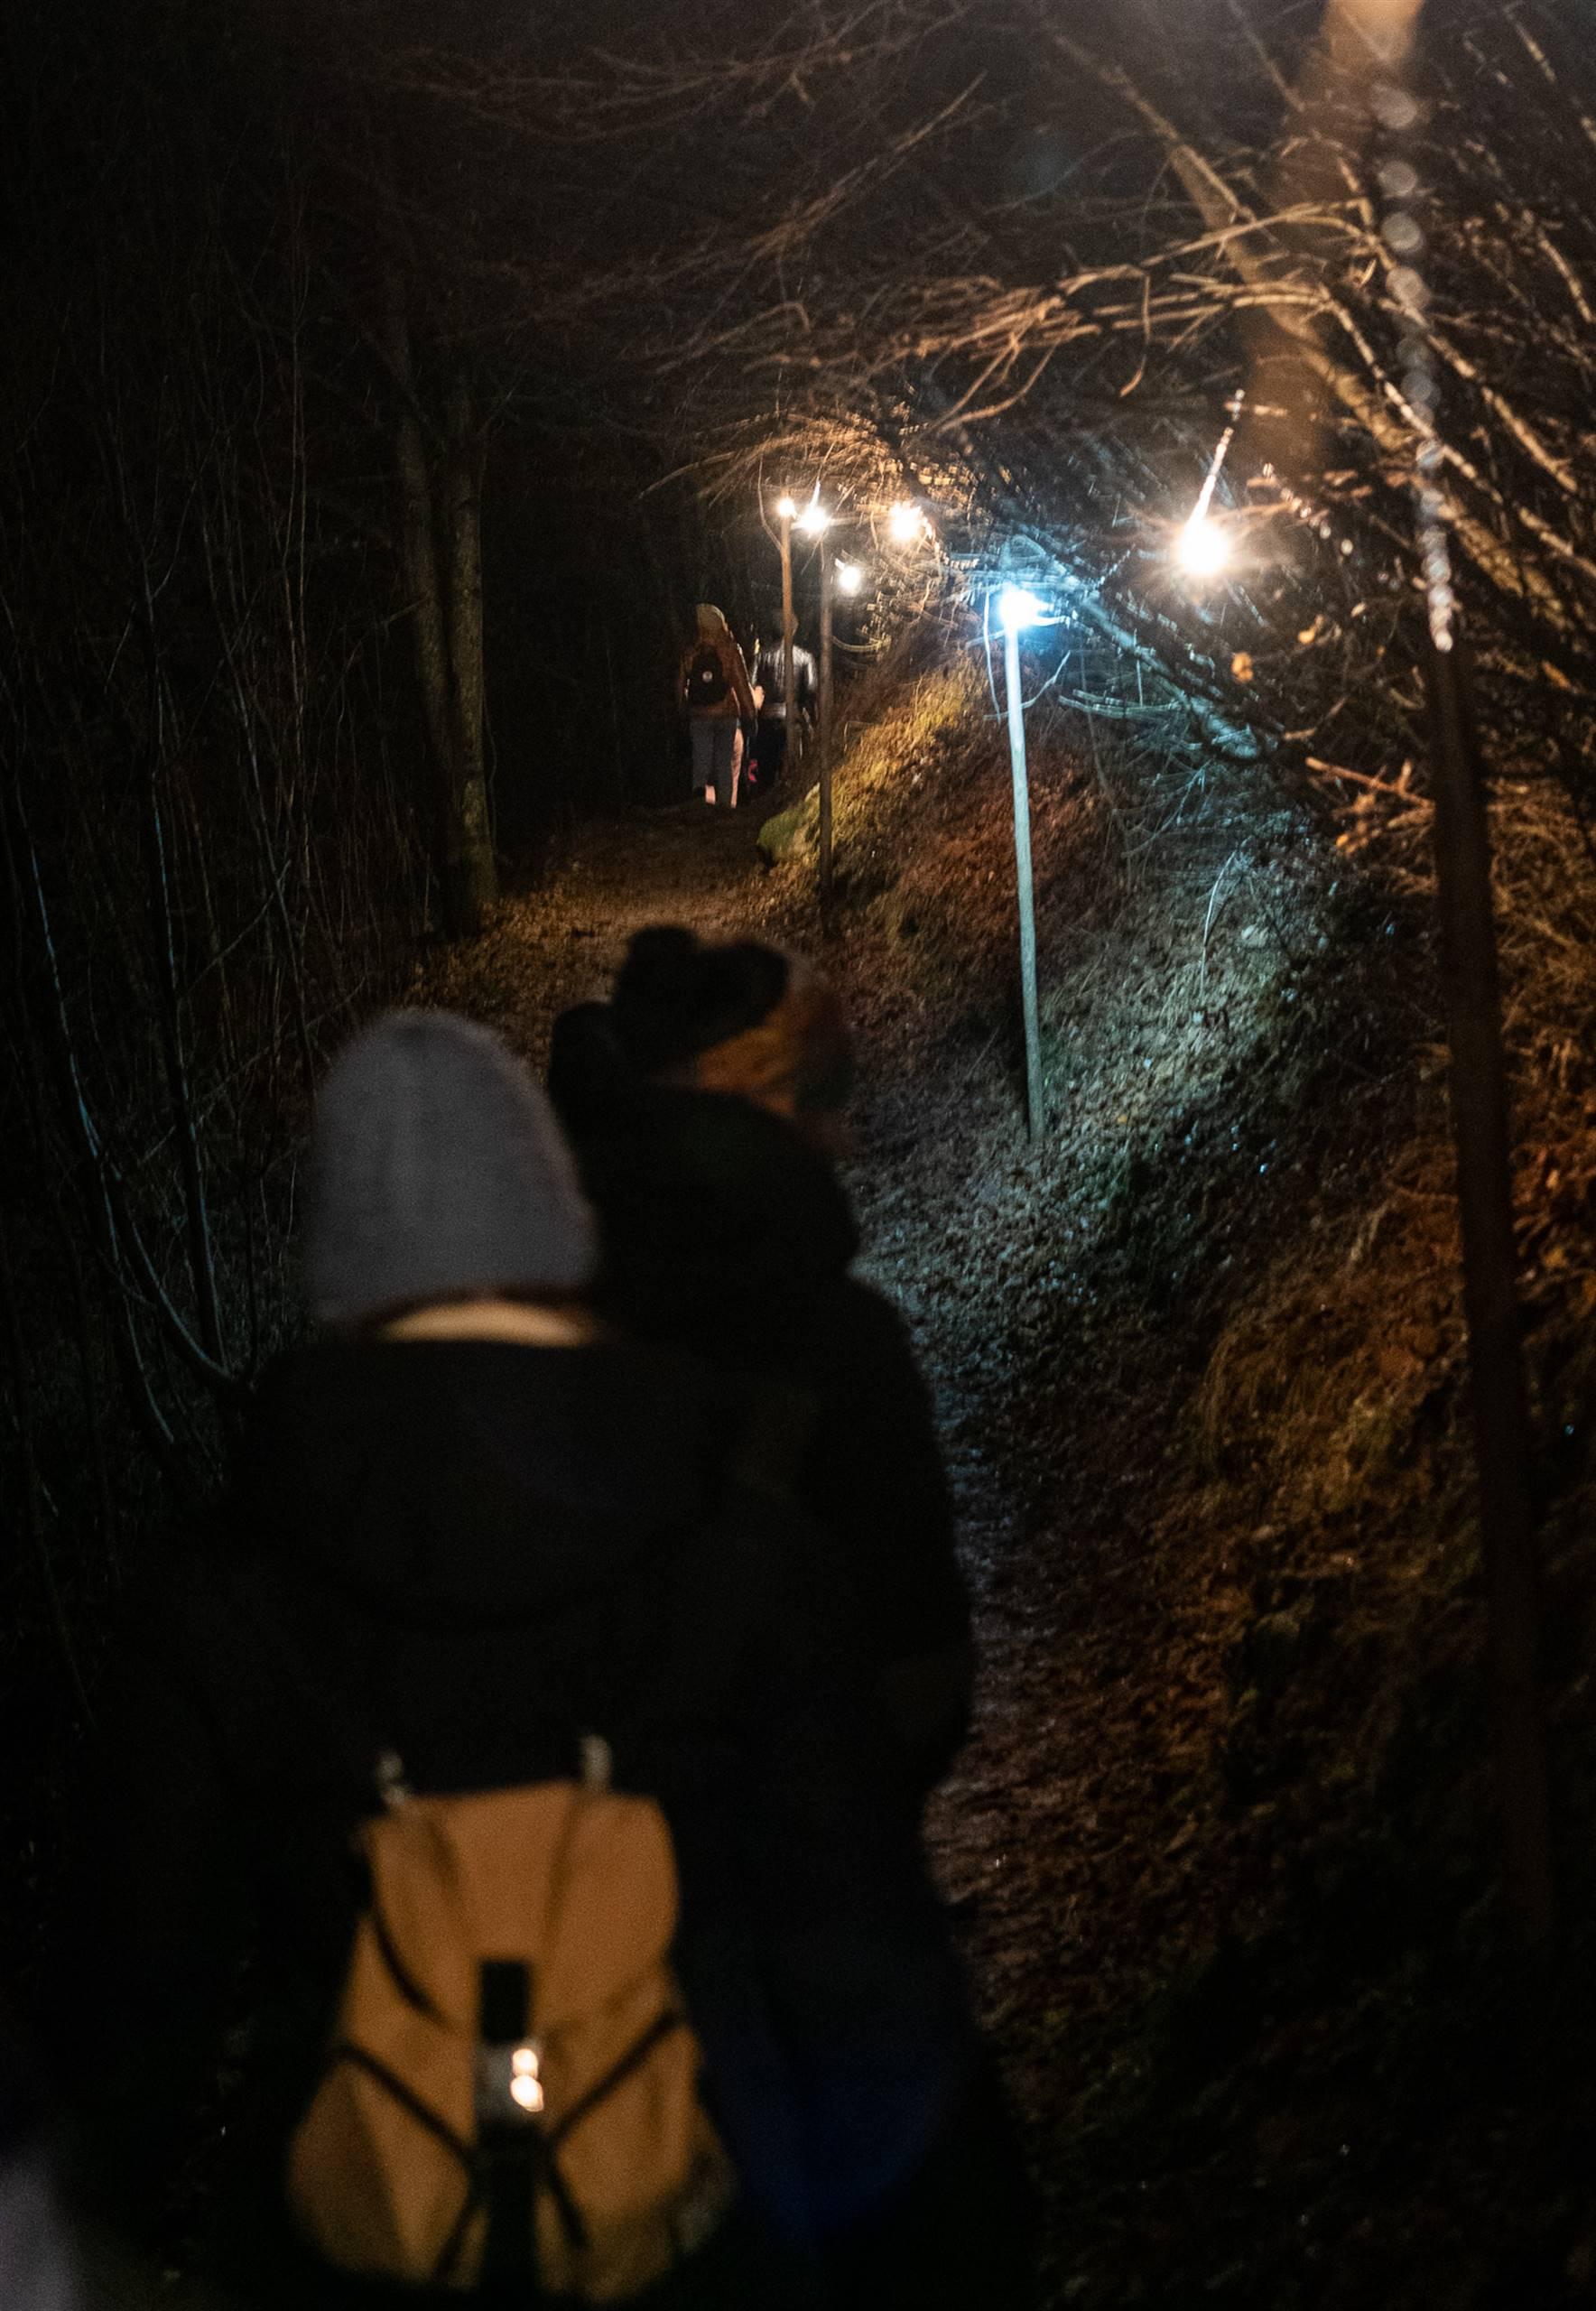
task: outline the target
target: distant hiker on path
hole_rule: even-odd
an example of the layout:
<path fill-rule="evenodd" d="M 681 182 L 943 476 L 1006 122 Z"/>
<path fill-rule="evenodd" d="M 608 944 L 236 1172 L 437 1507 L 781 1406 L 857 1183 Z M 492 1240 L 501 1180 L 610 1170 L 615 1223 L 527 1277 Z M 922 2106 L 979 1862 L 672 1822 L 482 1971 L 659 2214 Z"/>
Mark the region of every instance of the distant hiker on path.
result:
<path fill-rule="evenodd" d="M 793 719 L 806 724 L 812 719 L 818 694 L 818 672 L 812 654 L 794 642 L 793 655 L 794 696 L 791 716 L 784 695 L 784 650 L 779 637 L 775 642 L 756 645 L 751 678 L 760 698 L 755 747 L 759 785 L 767 792 L 779 780 L 786 763 Z"/>
<path fill-rule="evenodd" d="M 968 1728 L 973 1665 L 968 1600 L 954 1554 L 952 1512 L 930 1402 L 900 1316 L 882 1295 L 850 1274 L 859 1235 L 833 1166 L 851 1074 L 850 1038 L 835 993 L 804 960 L 752 942 L 705 947 L 684 929 L 662 925 L 635 937 L 608 1004 L 583 1005 L 556 1022 L 549 1081 L 600 1217 L 605 1257 L 600 1304 L 629 1332 L 691 1349 L 729 1378 L 770 1377 L 793 1389 L 800 1416 L 795 1445 L 798 1500 L 840 1545 L 840 1572 L 862 1609 L 887 1720 L 897 1738 L 901 1789 L 914 1810 L 946 1770 Z"/>
<path fill-rule="evenodd" d="M 738 739 L 742 721 L 754 722 L 757 710 L 743 656 L 723 613 L 712 604 L 699 604 L 696 611 L 697 636 L 682 657 L 677 694 L 688 719 L 692 752 L 694 788 L 710 803 L 723 809 L 735 809 L 738 797 Z"/>

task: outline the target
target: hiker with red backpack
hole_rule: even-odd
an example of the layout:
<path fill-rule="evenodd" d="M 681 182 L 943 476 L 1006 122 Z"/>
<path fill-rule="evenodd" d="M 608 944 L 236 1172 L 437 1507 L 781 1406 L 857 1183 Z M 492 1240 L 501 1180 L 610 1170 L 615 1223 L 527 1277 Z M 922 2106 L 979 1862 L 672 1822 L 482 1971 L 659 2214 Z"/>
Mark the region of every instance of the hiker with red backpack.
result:
<path fill-rule="evenodd" d="M 176 1551 L 130 1619 L 101 1708 L 105 1747 L 55 1998 L 63 2074 L 77 2088 L 84 2195 L 109 2219 L 149 2226 L 196 2109 L 214 2101 L 223 2037 L 248 2031 L 210 2229 L 226 2300 L 264 2306 L 631 2302 L 654 2311 L 781 2311 L 1020 2302 L 1025 2282 L 1004 2146 L 983 2116 L 982 2066 L 960 1977 L 911 1841 L 899 1833 L 862 1646 L 788 1490 L 781 1407 L 716 1382 L 692 1357 L 612 1337 L 590 1312 L 594 1226 L 547 1103 L 498 1039 L 447 1014 L 395 1013 L 356 1039 L 322 1085 L 313 1128 L 304 1279 L 320 1335 L 267 1373 L 245 1425 L 233 1480 L 210 1527 Z"/>
<path fill-rule="evenodd" d="M 758 711 L 743 656 L 723 613 L 712 604 L 697 605 L 695 638 L 683 654 L 679 669 L 678 696 L 687 718 L 692 751 L 694 789 L 718 808 L 735 809 L 738 798 L 738 745 L 745 721 L 751 729 Z"/>

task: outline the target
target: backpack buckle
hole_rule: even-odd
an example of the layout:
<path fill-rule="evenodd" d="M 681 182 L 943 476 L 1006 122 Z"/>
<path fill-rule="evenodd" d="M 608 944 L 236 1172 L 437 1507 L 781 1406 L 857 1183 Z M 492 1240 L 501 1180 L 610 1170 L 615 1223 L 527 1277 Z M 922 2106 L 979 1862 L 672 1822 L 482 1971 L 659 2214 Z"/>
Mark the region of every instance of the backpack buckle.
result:
<path fill-rule="evenodd" d="M 378 1755 L 373 1769 L 377 1794 L 383 1805 L 390 1811 L 396 1810 L 409 1801 L 413 1794 L 406 1778 L 404 1762 L 396 1751 L 388 1749 Z"/>

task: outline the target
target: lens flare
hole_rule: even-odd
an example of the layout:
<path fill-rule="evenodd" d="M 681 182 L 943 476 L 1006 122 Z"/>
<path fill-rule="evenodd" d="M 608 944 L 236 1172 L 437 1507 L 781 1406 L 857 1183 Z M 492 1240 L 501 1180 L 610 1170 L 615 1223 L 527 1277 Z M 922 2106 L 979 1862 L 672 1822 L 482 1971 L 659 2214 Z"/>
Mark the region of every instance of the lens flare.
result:
<path fill-rule="evenodd" d="M 996 605 L 999 622 L 1007 632 L 1016 635 L 1041 621 L 1045 616 L 1045 607 L 1039 598 L 1026 589 L 1012 584 L 1006 584 L 998 593 Z"/>
<path fill-rule="evenodd" d="M 834 576 L 838 591 L 848 596 L 857 595 L 863 583 L 864 572 L 858 565 L 847 562 L 839 562 L 835 566 Z"/>
<path fill-rule="evenodd" d="M 1232 556 L 1232 543 L 1226 532 L 1205 515 L 1194 515 L 1182 529 L 1176 549 L 1176 559 L 1186 573 L 1203 580 L 1218 576 L 1229 566 Z"/>
<path fill-rule="evenodd" d="M 917 505 L 911 501 L 899 501 L 891 506 L 888 516 L 889 534 L 894 542 L 902 544 L 911 544 L 919 538 L 925 525 L 924 517 Z"/>

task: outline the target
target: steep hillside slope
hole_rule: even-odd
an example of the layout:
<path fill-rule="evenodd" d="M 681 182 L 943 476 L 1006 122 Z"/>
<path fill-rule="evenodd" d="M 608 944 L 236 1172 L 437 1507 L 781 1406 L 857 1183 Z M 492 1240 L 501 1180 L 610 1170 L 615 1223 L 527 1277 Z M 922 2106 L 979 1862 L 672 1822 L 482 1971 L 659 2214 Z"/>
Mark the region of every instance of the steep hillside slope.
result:
<path fill-rule="evenodd" d="M 1372 873 L 1259 776 L 1195 775 L 1065 714 L 1041 717 L 1032 759 L 1051 1131 L 1034 1153 L 1020 1129 L 1007 781 L 1001 734 L 980 682 L 937 677 L 891 702 L 856 741 L 840 779 L 839 968 L 867 1022 L 873 1062 L 857 1181 L 878 1273 L 905 1297 L 941 1381 L 985 1608 L 988 1668 L 979 1739 L 937 1814 L 945 1871 L 1030 2118 L 1053 2206 L 1062 2302 L 1482 2303 L 1533 2282 L 1554 2301 L 1587 2265 L 1585 2195 L 1569 2187 L 1567 2088 L 1582 2078 L 1586 2044 L 1564 1987 L 1555 2065 L 1531 2016 L 1503 2003 L 1489 1710 L 1464 1415 L 1457 1256 L 1425 896 L 1413 874 Z M 1589 996 L 1559 940 L 1535 944 L 1521 923 L 1513 941 L 1528 1331 L 1538 1393 L 1555 1604 L 1558 1781 L 1570 1826 L 1591 1820 L 1587 1313 L 1595 1298 L 1590 1117 L 1547 1021 Z M 801 819 L 777 911 L 801 930 L 809 850 Z M 1575 1832 L 1564 1869 L 1576 1938 L 1589 1871 Z"/>
<path fill-rule="evenodd" d="M 766 831 L 775 866 L 757 866 L 746 823 L 685 810 L 589 830 L 428 990 L 496 1018 L 537 1058 L 554 1009 L 600 983 L 641 922 L 673 917 L 720 933 L 747 923 L 825 953 L 859 1028 L 863 1061 L 852 1177 L 874 1273 L 904 1305 L 936 1386 L 979 1604 L 984 1662 L 977 1736 L 933 1812 L 934 1848 L 1048 2198 L 1052 2298 L 1062 2304 L 1475 2305 L 1581 2300 L 1590 2200 L 1568 2145 L 1587 2043 L 1573 1991 L 1520 2011 L 1500 1944 L 1449 1171 L 1423 891 L 1363 869 L 1259 773 L 1205 772 L 1043 703 L 1034 720 L 1033 783 L 1051 1127 L 1035 1149 L 1023 1130 L 1007 768 L 1002 732 L 978 667 L 857 691 L 838 790 L 840 906 L 825 940 L 813 913 L 812 805 Z M 1519 961 L 1513 986 L 1526 1061 L 1525 1242 L 1558 1612 L 1559 1777 L 1571 1824 L 1591 1820 L 1584 1686 L 1596 1564 L 1588 1537 L 1585 1310 L 1595 1297 L 1590 1116 L 1549 1020 L 1558 1005 Z M 1577 1918 L 1588 1873 L 1573 1835 L 1565 1874 Z"/>

